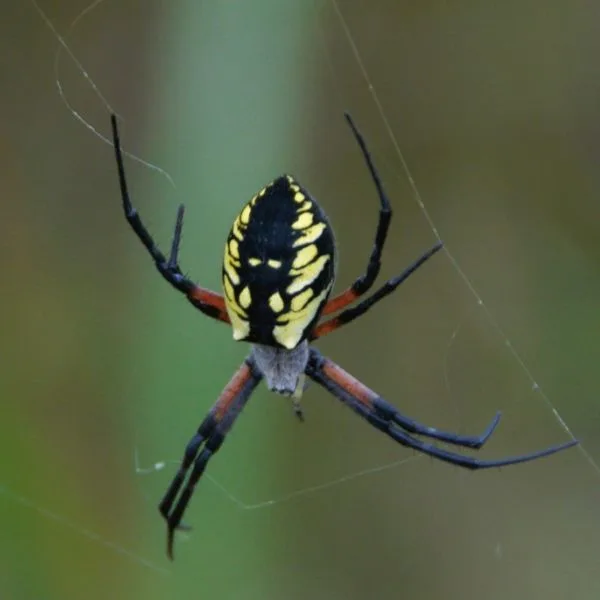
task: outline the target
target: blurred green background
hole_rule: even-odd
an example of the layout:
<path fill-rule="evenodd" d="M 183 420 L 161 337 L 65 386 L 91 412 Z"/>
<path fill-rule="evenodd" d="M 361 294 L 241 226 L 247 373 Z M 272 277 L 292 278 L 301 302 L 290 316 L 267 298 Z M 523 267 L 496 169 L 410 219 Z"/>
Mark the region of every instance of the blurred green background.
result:
<path fill-rule="evenodd" d="M 163 282 L 122 216 L 112 149 L 75 119 L 59 95 L 54 67 L 58 41 L 29 1 L 5 0 L 0 8 L 2 245 L 0 476 L 0 599 L 128 598 L 323 599 L 383 598 L 597 599 L 600 594 L 600 432 L 597 367 L 600 350 L 600 123 L 599 8 L 590 2 L 362 2 L 358 0 L 225 2 L 104 0 L 69 29 L 88 1 L 38 0 L 111 106 L 120 114 L 124 148 L 167 171 L 176 183 L 130 159 L 126 164 L 133 200 L 163 248 L 168 244 L 178 202 L 187 204 L 181 264 L 202 284 L 218 290 L 223 241 L 238 209 L 263 185 L 282 172 L 292 172 L 318 198 L 336 228 L 340 254 L 338 289 L 348 284 L 365 267 L 378 215 L 375 191 L 341 112 L 349 109 L 367 138 L 395 210 L 381 278 L 394 275 L 436 239 L 414 194 L 350 43 L 347 28 L 428 210 L 452 256 L 440 254 L 373 313 L 319 344 L 321 349 L 407 413 L 431 425 L 475 433 L 501 408 L 505 419 L 482 455 L 492 457 L 528 452 L 569 439 L 526 369 L 584 446 L 544 461 L 474 474 L 412 455 L 374 431 L 314 385 L 303 398 L 307 422 L 299 426 L 288 402 L 260 387 L 199 487 L 186 517 L 194 531 L 178 539 L 174 564 L 165 557 L 165 528 L 156 508 L 189 438 L 249 348 L 233 342 L 228 328 L 204 318 Z M 108 110 L 63 50 L 57 75 L 67 100 L 100 134 L 109 135 Z M 391 464 L 395 466 L 299 495 L 292 493 Z M 451 256 L 485 300 L 482 308 L 451 261 Z M 527 368 L 506 347 L 509 339 Z"/>

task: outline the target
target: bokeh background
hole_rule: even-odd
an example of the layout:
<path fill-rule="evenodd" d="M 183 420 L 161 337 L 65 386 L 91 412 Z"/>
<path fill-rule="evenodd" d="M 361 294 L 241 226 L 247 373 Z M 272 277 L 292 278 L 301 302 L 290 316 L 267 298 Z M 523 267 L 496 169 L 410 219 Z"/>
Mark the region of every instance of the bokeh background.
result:
<path fill-rule="evenodd" d="M 600 592 L 600 418 L 597 376 L 600 351 L 600 126 L 599 7 L 590 2 L 362 2 L 358 0 L 225 2 L 106 0 L 88 8 L 88 0 L 39 0 L 41 7 L 91 77 L 103 99 L 65 52 L 31 1 L 3 0 L 0 10 L 0 148 L 2 309 L 0 313 L 0 595 L 1 599 L 141 598 L 300 599 L 377 598 L 598 599 Z M 395 210 L 381 278 L 391 277 L 436 240 L 395 149 L 396 139 L 431 218 L 451 254 L 440 254 L 375 311 L 321 343 L 320 348 L 410 415 L 430 424 L 464 432 L 480 432 L 498 408 L 505 418 L 482 455 L 493 457 L 527 452 L 570 439 L 552 409 L 556 409 L 584 446 L 532 464 L 475 474 L 415 456 L 377 433 L 321 390 L 311 387 L 303 400 L 307 421 L 300 426 L 286 400 L 259 389 L 199 486 L 186 518 L 195 529 L 177 540 L 175 563 L 165 557 L 165 527 L 155 509 L 190 436 L 248 350 L 223 326 L 201 316 L 161 280 L 122 216 L 112 149 L 73 115 L 73 109 L 101 135 L 109 135 L 108 104 L 119 113 L 125 149 L 169 173 L 172 179 L 131 159 L 126 164 L 133 199 L 157 240 L 166 248 L 179 201 L 187 204 L 181 263 L 201 284 L 218 289 L 224 236 L 241 205 L 274 176 L 290 171 L 317 196 L 336 228 L 340 252 L 338 288 L 348 284 L 365 267 L 377 218 L 377 196 L 341 112 L 350 109 L 370 145 Z"/>

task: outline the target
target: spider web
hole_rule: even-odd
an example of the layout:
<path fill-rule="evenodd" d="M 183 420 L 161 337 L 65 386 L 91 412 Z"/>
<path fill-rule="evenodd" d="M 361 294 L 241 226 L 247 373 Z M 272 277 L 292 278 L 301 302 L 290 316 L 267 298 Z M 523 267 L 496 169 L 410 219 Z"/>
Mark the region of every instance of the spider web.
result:
<path fill-rule="evenodd" d="M 448 243 L 444 247 L 445 257 L 470 298 L 460 301 L 460 313 L 442 344 L 438 344 L 438 354 L 447 406 L 455 415 L 449 419 L 461 428 L 465 409 L 456 399 L 456 384 L 452 384 L 458 365 L 452 363 L 457 344 L 468 345 L 469 338 L 479 339 L 481 329 L 487 330 L 485 337 L 489 338 L 489 330 L 495 337 L 494 358 L 499 344 L 504 347 L 513 369 L 517 368 L 533 395 L 522 393 L 525 399 L 538 398 L 555 421 L 570 439 L 576 437 L 549 394 L 538 381 L 533 371 L 482 296 Z M 371 146 L 377 164 L 383 163 L 388 171 L 407 182 L 414 202 L 430 231 L 438 240 L 443 238 L 423 198 L 403 153 L 394 128 L 391 124 L 361 53 L 360 47 L 340 5 L 336 0 L 331 0 L 328 10 L 335 15 L 346 42 L 346 52 L 352 55 L 371 105 L 375 110 L 394 153 L 396 165 L 389 166 L 390 159 L 381 159 L 372 142 Z M 244 492 L 234 491 L 234 484 L 214 475 L 211 468 L 202 481 L 211 482 L 221 494 L 238 508 L 248 511 L 268 508 L 305 497 L 320 494 L 326 490 L 391 471 L 403 469 L 409 464 L 423 458 L 402 452 L 400 460 L 378 461 L 371 453 L 366 459 L 367 464 L 363 467 L 290 490 L 249 499 Z M 64 35 L 57 31 L 36 0 L 31 0 L 34 6 L 59 43 L 54 64 L 56 84 L 59 96 L 74 117 L 96 136 L 107 144 L 112 143 L 76 109 L 70 103 L 61 83 L 60 70 L 63 56 L 69 56 L 108 113 L 113 109 L 83 65 L 79 61 L 66 42 L 66 38 L 80 22 L 106 1 L 96 0 L 76 17 Z M 140 442 L 136 440 L 132 451 L 134 472 L 141 477 L 149 477 L 162 471 L 172 472 L 179 462 L 179 447 L 173 455 L 148 460 L 140 448 Z M 336 80 L 339 76 L 333 53 L 323 38 L 321 28 L 325 9 L 320 5 L 315 5 L 315 22 L 321 36 L 320 44 L 324 59 L 330 63 L 332 79 Z M 128 157 L 165 178 L 174 189 L 175 184 L 170 174 L 160 167 L 133 154 L 125 153 Z M 596 476 L 600 476 L 600 467 L 589 451 L 584 440 L 576 450 Z M 11 496 L 14 500 L 41 512 L 46 510 L 16 493 L 2 487 L 2 492 Z M 104 543 L 152 568 L 160 569 L 147 560 L 126 551 L 120 546 L 109 541 Z M 87 530 L 65 519 L 65 524 L 78 530 L 85 535 Z M 345 108 L 343 95 L 340 91 L 338 101 L 340 111 Z M 371 134 L 362 125 L 363 132 L 369 141 Z M 393 447 L 388 456 L 399 455 L 397 449 Z M 406 207 L 395 206 L 396 216 Z M 47 518 L 62 519 L 46 511 Z M 310 411 L 316 414 L 318 407 L 309 405 Z M 498 545 L 494 551 L 500 555 L 503 549 Z M 156 498 L 148 498 L 148 503 L 156 503 Z M 238 449 L 244 444 L 243 438 L 238 444 Z M 435 421 L 435 416 L 422 420 Z M 97 535 L 89 532 L 90 539 Z M 335 341 L 329 348 L 335 349 Z M 462 389 L 462 379 L 458 389 Z"/>
<path fill-rule="evenodd" d="M 442 237 L 424 202 L 404 156 L 397 138 L 390 124 L 365 66 L 354 38 L 337 1 L 330 0 L 334 10 L 372 101 L 392 143 L 403 173 L 411 188 L 413 198 L 436 238 L 442 242 Z M 532 389 L 542 399 L 557 421 L 571 439 L 576 437 L 536 379 L 530 369 L 496 319 L 446 243 L 443 251 L 454 269 L 472 295 L 476 304 L 483 312 L 488 322 L 529 381 Z M 109 113 L 116 112 L 84 67 L 69 47 L 64 36 L 59 33 L 36 1 L 32 0 L 33 6 L 55 36 L 60 46 L 56 53 L 54 62 L 55 82 L 59 96 L 73 116 L 84 126 L 106 144 L 112 145 L 111 141 L 90 123 L 69 101 L 64 91 L 60 76 L 60 68 L 63 52 L 69 57 Z M 277 498 L 271 498 L 252 503 L 245 503 L 234 495 L 216 479 L 209 474 L 205 475 L 233 502 L 244 509 L 263 508 L 351 481 L 356 478 L 396 468 L 420 457 L 415 456 L 364 469 L 324 482 L 286 493 Z M 179 459 L 158 460 L 149 466 L 141 465 L 137 446 L 134 450 L 135 472 L 143 476 L 162 470 L 169 465 L 178 465 Z M 448 372 L 448 355 L 462 327 L 462 318 L 452 333 L 447 343 L 443 361 L 444 377 L 448 391 L 450 387 Z M 176 186 L 170 174 L 160 167 L 126 151 L 126 156 L 166 178 L 175 190 Z M 107 0 L 95 0 L 72 21 L 66 35 L 72 32 L 75 26 Z M 600 468 L 583 443 L 579 443 L 578 450 L 600 477 Z M 330 58 L 325 47 L 326 59 Z"/>

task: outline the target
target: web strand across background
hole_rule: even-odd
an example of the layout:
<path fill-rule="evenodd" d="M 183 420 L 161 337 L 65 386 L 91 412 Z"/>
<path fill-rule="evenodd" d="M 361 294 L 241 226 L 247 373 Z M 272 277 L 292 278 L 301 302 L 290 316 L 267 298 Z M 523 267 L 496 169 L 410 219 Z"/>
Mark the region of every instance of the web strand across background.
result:
<path fill-rule="evenodd" d="M 331 6 L 336 14 L 358 68 L 364 79 L 364 83 L 394 147 L 401 169 L 410 185 L 414 199 L 436 238 L 440 241 L 443 240 L 423 200 L 397 139 L 390 125 L 378 96 L 377 91 L 367 72 L 356 43 L 337 0 L 331 0 Z M 572 440 L 577 438 L 537 381 L 527 365 L 490 311 L 471 281 L 446 244 L 443 250 L 454 269 L 474 297 L 478 306 L 483 310 L 487 319 L 530 382 L 533 390 L 542 398 L 560 425 Z M 94 134 L 106 143 L 111 144 L 110 140 L 103 135 L 76 110 L 72 107 L 64 93 L 59 72 L 62 51 L 64 50 L 106 108 L 108 113 L 115 112 L 98 87 L 37 3 L 32 0 L 34 6 L 59 43 L 54 63 L 57 89 L 62 100 L 72 115 Z M 286 493 L 281 499 L 267 499 L 248 505 L 233 495 L 216 480 L 212 478 L 213 482 L 231 499 L 239 506 L 248 509 L 268 506 L 351 480 L 356 477 L 398 466 L 411 459 L 406 459 L 339 477 L 331 482 L 320 483 L 310 487 Z M 72 21 L 68 31 L 73 30 L 78 23 L 106 0 L 95 0 Z M 169 174 L 161 168 L 134 155 L 126 155 L 166 177 L 175 190 L 175 183 Z M 160 461 L 150 468 L 137 465 L 137 447 L 135 473 L 148 474 L 163 467 L 167 462 L 177 464 L 177 460 Z M 583 443 L 579 443 L 579 450 L 600 477 L 600 468 Z M 456 334 L 455 331 L 448 343 L 449 349 Z M 319 20 L 319 9 L 315 8 L 315 16 Z"/>

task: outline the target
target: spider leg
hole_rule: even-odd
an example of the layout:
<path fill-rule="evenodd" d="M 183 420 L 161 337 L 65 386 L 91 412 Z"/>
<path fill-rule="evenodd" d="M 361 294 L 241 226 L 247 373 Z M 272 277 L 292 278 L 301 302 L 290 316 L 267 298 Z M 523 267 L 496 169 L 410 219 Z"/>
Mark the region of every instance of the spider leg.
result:
<path fill-rule="evenodd" d="M 181 465 L 159 505 L 159 511 L 167 522 L 168 532 L 167 551 L 169 558 L 173 559 L 174 532 L 182 527 L 181 520 L 198 481 L 204 472 L 210 458 L 218 451 L 237 418 L 263 376 L 255 368 L 251 358 L 248 358 L 234 375 L 186 447 Z"/>
<path fill-rule="evenodd" d="M 376 427 L 388 435 L 403 446 L 408 447 L 442 461 L 471 470 L 479 470 L 512 465 L 531 461 L 554 454 L 578 444 L 578 440 L 571 440 L 565 443 L 549 447 L 541 450 L 526 454 L 497 459 L 485 460 L 470 456 L 465 456 L 439 448 L 414 437 L 397 427 L 392 425 L 378 424 L 373 421 L 369 421 Z"/>
<path fill-rule="evenodd" d="M 357 128 L 351 116 L 345 112 L 345 117 L 357 141 L 376 187 L 380 202 L 379 219 L 374 244 L 365 273 L 358 277 L 351 286 L 339 295 L 327 302 L 323 309 L 323 315 L 331 314 L 343 308 L 368 291 L 372 286 L 379 273 L 381 265 L 381 255 L 385 242 L 392 214 L 391 207 L 379 175 L 363 137 Z"/>
<path fill-rule="evenodd" d="M 179 206 L 174 234 L 171 246 L 171 251 L 168 260 L 156 245 L 152 237 L 141 220 L 136 209 L 132 205 L 128 190 L 116 116 L 112 113 L 111 118 L 112 134 L 123 206 L 126 219 L 140 240 L 151 256 L 159 272 L 176 289 L 185 294 L 190 302 L 208 316 L 224 322 L 229 323 L 229 319 L 226 311 L 224 299 L 221 295 L 195 285 L 192 281 L 183 275 L 178 263 L 178 255 L 183 223 L 184 205 Z"/>
<path fill-rule="evenodd" d="M 356 305 L 343 311 L 334 317 L 317 325 L 309 337 L 309 341 L 312 341 L 336 330 L 340 327 L 352 321 L 365 313 L 375 304 L 396 290 L 398 286 L 402 283 L 430 258 L 443 247 L 443 242 L 438 242 L 404 270 L 401 274 L 385 282 L 379 289 Z"/>
<path fill-rule="evenodd" d="M 339 398 L 339 390 L 343 390 L 345 394 L 350 396 L 359 407 L 363 407 L 370 415 L 387 422 L 399 425 L 408 432 L 438 440 L 458 446 L 478 449 L 484 444 L 494 431 L 500 420 L 500 413 L 496 414 L 484 432 L 479 436 L 466 436 L 448 432 L 424 425 L 400 413 L 396 408 L 334 362 L 321 356 L 316 349 L 312 348 L 309 363 L 310 370 L 307 374 Z"/>
<path fill-rule="evenodd" d="M 310 377 L 351 408 L 376 428 L 404 446 L 446 462 L 473 470 L 505 466 L 530 461 L 550 455 L 576 445 L 578 441 L 574 440 L 531 453 L 501 459 L 483 460 L 448 451 L 414 437 L 411 433 L 431 438 L 455 445 L 473 448 L 480 448 L 494 430 L 498 422 L 498 413 L 482 436 L 478 438 L 457 435 L 424 426 L 404 417 L 392 406 L 359 381 L 330 360 L 322 356 L 312 347 L 306 372 Z"/>

